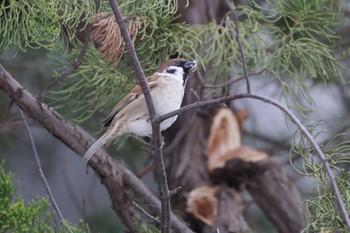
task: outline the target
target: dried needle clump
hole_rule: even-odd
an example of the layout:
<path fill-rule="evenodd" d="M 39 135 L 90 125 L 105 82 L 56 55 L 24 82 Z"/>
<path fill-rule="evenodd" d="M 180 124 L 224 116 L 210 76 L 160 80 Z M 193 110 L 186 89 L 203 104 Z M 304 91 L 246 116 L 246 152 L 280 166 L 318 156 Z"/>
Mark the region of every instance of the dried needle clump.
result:
<path fill-rule="evenodd" d="M 94 42 L 96 47 L 100 50 L 104 59 L 111 62 L 114 67 L 116 67 L 120 61 L 125 51 L 125 44 L 121 34 L 120 29 L 118 24 L 115 20 L 114 16 L 110 16 L 106 13 L 98 13 L 95 19 L 92 24 L 91 38 Z M 137 35 L 139 31 L 143 31 L 142 40 L 145 34 L 146 22 L 142 20 L 135 16 L 130 18 L 127 23 L 128 29 L 129 34 L 133 43 L 135 42 Z"/>

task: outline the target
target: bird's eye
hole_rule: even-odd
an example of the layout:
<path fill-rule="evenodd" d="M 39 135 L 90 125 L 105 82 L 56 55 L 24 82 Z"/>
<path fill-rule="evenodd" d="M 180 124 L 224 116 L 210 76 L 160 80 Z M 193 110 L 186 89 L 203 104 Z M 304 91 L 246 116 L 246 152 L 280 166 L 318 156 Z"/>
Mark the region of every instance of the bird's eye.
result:
<path fill-rule="evenodd" d="M 175 66 L 179 66 L 180 64 L 180 62 L 178 61 L 174 63 Z"/>

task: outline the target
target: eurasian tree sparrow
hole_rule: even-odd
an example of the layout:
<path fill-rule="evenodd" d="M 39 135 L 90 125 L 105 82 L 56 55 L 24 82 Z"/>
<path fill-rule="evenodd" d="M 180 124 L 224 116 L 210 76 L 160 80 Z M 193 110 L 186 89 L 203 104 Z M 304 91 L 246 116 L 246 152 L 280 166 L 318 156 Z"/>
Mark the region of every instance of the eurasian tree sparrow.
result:
<path fill-rule="evenodd" d="M 149 118 L 149 114 L 145 99 L 140 86 L 136 85 L 115 107 L 103 123 L 103 126 L 108 127 L 105 133 L 88 149 L 83 158 L 87 162 L 104 144 L 108 143 L 122 135 L 127 133 L 134 134 L 138 136 L 150 136 L 152 133 L 152 127 Z M 156 113 L 159 115 L 163 115 L 172 111 L 179 109 L 183 99 L 186 82 L 187 82 L 188 74 L 196 65 L 196 61 L 188 61 L 182 58 L 177 58 L 168 61 L 159 68 L 157 72 L 147 78 L 151 93 Z M 160 128 L 161 132 L 169 127 L 176 121 L 177 117 L 176 115 L 161 122 Z"/>

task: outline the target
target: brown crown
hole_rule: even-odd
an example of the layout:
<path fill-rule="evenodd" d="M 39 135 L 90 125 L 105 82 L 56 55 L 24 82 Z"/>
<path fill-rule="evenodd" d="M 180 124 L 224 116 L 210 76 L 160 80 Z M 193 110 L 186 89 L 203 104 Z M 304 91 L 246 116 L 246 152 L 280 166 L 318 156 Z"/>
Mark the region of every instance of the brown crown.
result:
<path fill-rule="evenodd" d="M 172 65 L 176 62 L 178 61 L 182 62 L 186 62 L 187 60 L 183 58 L 175 58 L 170 60 L 169 60 L 162 65 L 157 69 L 157 72 L 161 72 L 167 68 L 168 67 Z"/>

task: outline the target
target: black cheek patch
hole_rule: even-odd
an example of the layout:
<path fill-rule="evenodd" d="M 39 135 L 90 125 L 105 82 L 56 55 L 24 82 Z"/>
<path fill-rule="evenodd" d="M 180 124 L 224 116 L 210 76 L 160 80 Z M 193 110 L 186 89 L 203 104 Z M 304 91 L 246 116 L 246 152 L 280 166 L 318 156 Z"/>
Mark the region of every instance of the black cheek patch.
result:
<path fill-rule="evenodd" d="M 167 70 L 166 68 L 166 73 L 173 74 L 176 72 L 176 69 L 168 68 Z"/>

